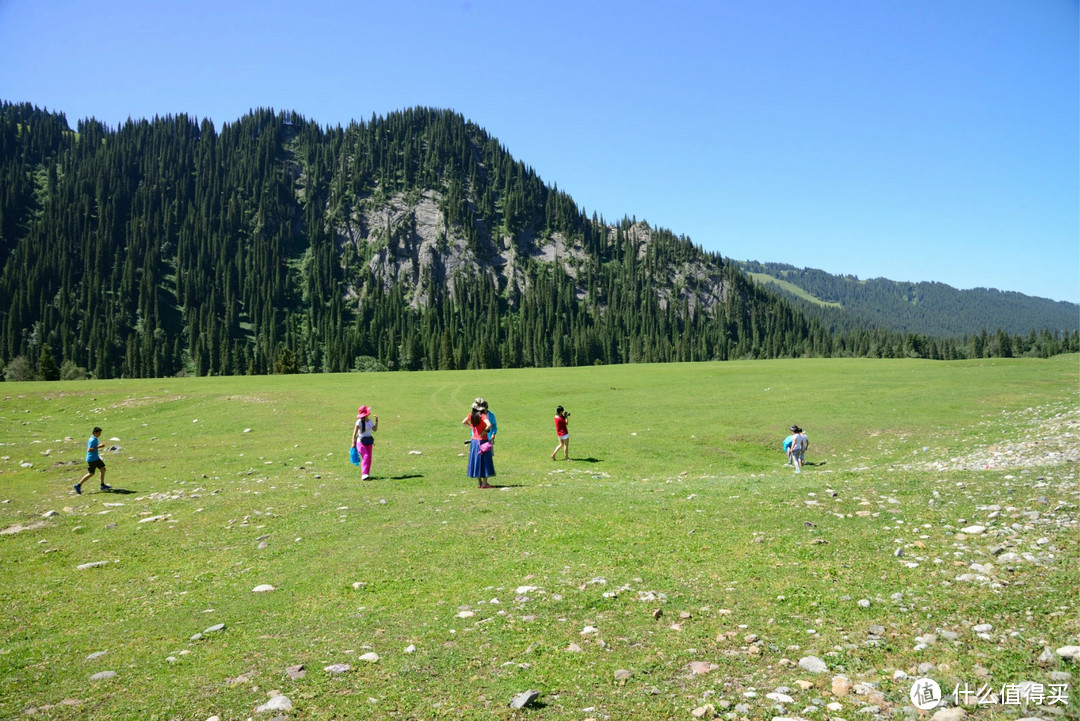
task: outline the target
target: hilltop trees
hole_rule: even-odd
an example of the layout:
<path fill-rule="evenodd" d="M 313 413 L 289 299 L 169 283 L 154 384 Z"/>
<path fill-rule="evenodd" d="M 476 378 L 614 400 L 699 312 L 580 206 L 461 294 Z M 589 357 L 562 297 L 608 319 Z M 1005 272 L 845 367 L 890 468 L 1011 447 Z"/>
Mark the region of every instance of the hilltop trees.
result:
<path fill-rule="evenodd" d="M 753 284 L 718 255 L 704 253 L 686 238 L 627 219 L 611 224 L 585 214 L 567 194 L 547 185 L 488 134 L 451 111 L 416 108 L 344 127 L 323 128 L 295 113 L 259 109 L 220 128 L 184 115 L 129 121 L 113 130 L 90 118 L 71 131 L 64 116 L 24 104 L 1 103 L 0 108 L 0 361 L 9 380 L 37 377 L 211 375 L 401 369 L 515 367 L 843 354 L 940 356 L 1045 354 L 1076 348 L 1076 340 L 1049 334 L 950 341 L 831 326 Z M 416 202 L 429 196 L 437 200 L 439 253 L 462 261 L 447 278 L 441 262 L 425 267 L 416 256 L 420 231 Z M 574 252 L 548 263 L 527 250 L 554 238 Z M 511 258 L 517 274 L 509 281 L 492 263 Z M 391 267 L 407 268 L 413 281 L 389 273 Z"/>

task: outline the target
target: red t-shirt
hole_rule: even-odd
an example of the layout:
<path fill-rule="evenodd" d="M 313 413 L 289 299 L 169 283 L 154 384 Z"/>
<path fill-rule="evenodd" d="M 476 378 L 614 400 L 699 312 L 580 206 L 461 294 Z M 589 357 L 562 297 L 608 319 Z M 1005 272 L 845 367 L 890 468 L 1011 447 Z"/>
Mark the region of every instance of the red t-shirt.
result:
<path fill-rule="evenodd" d="M 469 415 L 463 420 L 469 423 L 472 433 L 472 438 L 475 440 L 484 441 L 488 441 L 487 430 L 483 416 L 481 416 L 479 425 L 472 425 Z"/>
<path fill-rule="evenodd" d="M 557 414 L 554 418 L 554 422 L 557 435 L 560 437 L 568 435 L 567 422 L 565 418 Z"/>

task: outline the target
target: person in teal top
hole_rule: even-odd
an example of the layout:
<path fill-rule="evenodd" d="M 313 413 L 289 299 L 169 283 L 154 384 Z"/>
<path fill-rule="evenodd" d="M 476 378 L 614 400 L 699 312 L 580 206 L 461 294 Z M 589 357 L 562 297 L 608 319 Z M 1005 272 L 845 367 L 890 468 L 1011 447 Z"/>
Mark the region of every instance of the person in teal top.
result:
<path fill-rule="evenodd" d="M 497 426 L 495 414 L 489 409 L 487 402 L 482 399 L 477 399 L 481 401 L 483 415 L 485 414 L 491 426 L 488 432 L 488 438 L 489 442 L 493 442 L 497 432 Z"/>
<path fill-rule="evenodd" d="M 87 443 L 86 461 L 88 466 L 88 471 L 74 486 L 75 493 L 82 494 L 81 484 L 91 478 L 97 469 L 100 473 L 100 490 L 105 491 L 111 491 L 112 487 L 105 483 L 106 464 L 101 459 L 99 454 L 101 429 L 100 427 L 94 427 L 92 434 Z"/>
<path fill-rule="evenodd" d="M 783 444 L 783 449 L 787 457 L 787 465 L 793 465 L 793 460 L 791 451 L 793 443 L 794 443 L 795 435 L 791 434 L 784 439 Z"/>

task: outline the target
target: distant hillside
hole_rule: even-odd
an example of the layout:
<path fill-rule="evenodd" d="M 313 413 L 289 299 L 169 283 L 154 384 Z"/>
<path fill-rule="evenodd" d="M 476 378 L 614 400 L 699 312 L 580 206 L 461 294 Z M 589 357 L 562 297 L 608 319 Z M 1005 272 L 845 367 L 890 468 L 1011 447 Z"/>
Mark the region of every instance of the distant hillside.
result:
<path fill-rule="evenodd" d="M 685 237 L 626 217 L 614 223 L 584 212 L 567 193 L 545 183 L 486 131 L 450 110 L 416 108 L 339 127 L 324 127 L 296 113 L 259 109 L 221 127 L 186 115 L 127 121 L 115 129 L 89 118 L 71 127 L 63 114 L 0 101 L 0 359 L 6 380 L 111 377 L 524 367 L 821 356 L 960 358 L 999 355 L 1047 356 L 1080 348 L 1080 337 L 1006 335 L 943 341 L 866 325 L 825 323 L 765 286 L 756 284 L 718 253 L 705 252 Z"/>
<path fill-rule="evenodd" d="M 956 337 L 1001 329 L 1011 334 L 1024 334 L 1045 329 L 1071 333 L 1080 329 L 1080 305 L 1030 296 L 1015 292 L 983 288 L 960 290 L 939 282 L 900 282 L 882 278 L 863 280 L 851 275 L 833 275 L 819 269 L 799 268 L 786 264 L 738 261 L 739 267 L 761 285 L 790 298 L 796 306 L 813 315 L 830 319 L 831 325 L 846 328 L 874 325 L 897 332 Z"/>

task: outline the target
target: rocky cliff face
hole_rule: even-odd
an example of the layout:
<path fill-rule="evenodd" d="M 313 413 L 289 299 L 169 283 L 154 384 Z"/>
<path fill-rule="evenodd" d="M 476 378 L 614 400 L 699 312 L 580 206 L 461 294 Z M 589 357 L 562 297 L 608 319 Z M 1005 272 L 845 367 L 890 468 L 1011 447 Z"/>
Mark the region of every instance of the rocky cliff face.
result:
<path fill-rule="evenodd" d="M 479 250 L 471 248 L 461 229 L 448 225 L 440 208 L 441 193 L 428 190 L 410 197 L 399 193 L 380 203 L 367 202 L 336 230 L 339 247 L 352 246 L 364 261 L 364 266 L 387 291 L 396 284 L 404 284 L 414 307 L 427 305 L 437 290 L 453 295 L 453 278 L 460 274 L 488 274 L 499 292 L 513 297 L 528 290 L 528 276 L 524 269 L 534 263 L 555 264 L 576 283 L 575 294 L 580 301 L 586 298 L 585 278 L 591 266 L 594 271 L 599 260 L 560 233 L 540 237 L 534 234 L 500 235 Z M 729 289 L 719 263 L 707 262 L 686 263 L 650 269 L 650 280 L 655 286 L 662 309 L 672 302 L 680 304 L 685 300 L 690 313 L 706 312 L 726 299 Z M 645 260 L 655 231 L 643 223 L 636 223 L 623 232 L 636 247 L 638 260 Z M 362 278 L 350 278 L 349 293 L 353 297 Z M 608 226 L 604 231 L 614 237 L 617 229 Z M 518 293 L 506 293 L 515 286 Z"/>

